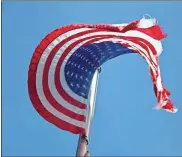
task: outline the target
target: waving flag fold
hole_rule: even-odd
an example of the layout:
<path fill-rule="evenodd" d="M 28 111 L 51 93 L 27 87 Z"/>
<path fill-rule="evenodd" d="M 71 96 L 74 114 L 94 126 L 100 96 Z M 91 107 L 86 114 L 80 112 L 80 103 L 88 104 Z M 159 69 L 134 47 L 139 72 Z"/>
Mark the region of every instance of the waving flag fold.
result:
<path fill-rule="evenodd" d="M 154 89 L 158 102 L 157 109 L 162 108 L 167 111 L 175 113 L 177 110 L 169 99 L 170 93 L 164 86 L 162 82 L 159 66 L 159 56 L 162 51 L 162 45 L 160 40 L 166 37 L 159 25 L 153 22 L 153 21 L 146 24 L 146 21 L 139 20 L 128 24 L 118 24 L 114 25 L 104 24 L 93 25 L 87 24 L 75 24 L 62 27 L 47 35 L 38 46 L 35 51 L 31 60 L 28 76 L 28 85 L 30 98 L 34 106 L 41 116 L 61 129 L 69 131 L 75 134 L 85 134 L 86 124 L 90 85 L 94 74 L 97 68 L 107 61 L 123 54 L 136 53 L 141 55 L 145 59 L 149 66 L 151 77 L 154 85 Z M 148 27 L 144 26 L 145 23 Z"/>

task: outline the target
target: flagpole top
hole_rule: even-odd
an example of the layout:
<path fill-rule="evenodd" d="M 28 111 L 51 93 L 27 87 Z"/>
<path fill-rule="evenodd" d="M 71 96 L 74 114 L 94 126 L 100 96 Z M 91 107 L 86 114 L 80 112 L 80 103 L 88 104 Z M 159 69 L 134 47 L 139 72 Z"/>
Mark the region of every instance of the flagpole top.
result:
<path fill-rule="evenodd" d="M 99 74 L 101 71 L 101 67 L 99 67 L 98 70 Z"/>

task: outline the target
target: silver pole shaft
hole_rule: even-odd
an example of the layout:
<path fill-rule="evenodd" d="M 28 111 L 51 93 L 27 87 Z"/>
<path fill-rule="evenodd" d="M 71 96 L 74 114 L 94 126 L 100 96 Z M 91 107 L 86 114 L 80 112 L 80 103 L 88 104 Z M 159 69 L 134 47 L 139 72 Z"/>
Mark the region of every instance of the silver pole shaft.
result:
<path fill-rule="evenodd" d="M 97 90 L 99 75 L 99 74 L 101 70 L 101 68 L 98 68 L 95 73 L 92 80 L 90 89 L 89 98 L 89 102 L 88 113 L 87 122 L 86 135 L 80 135 L 79 138 L 77 149 L 76 157 L 90 157 L 90 153 L 88 151 L 88 141 L 90 134 L 91 123 L 94 115 L 95 106 Z"/>

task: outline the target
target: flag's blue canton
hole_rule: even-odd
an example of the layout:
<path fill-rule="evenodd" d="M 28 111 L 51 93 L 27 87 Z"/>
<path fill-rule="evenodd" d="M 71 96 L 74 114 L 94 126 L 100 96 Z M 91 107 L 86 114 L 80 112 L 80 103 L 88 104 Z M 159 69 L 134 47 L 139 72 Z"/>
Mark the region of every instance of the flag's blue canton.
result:
<path fill-rule="evenodd" d="M 81 96 L 88 99 L 88 95 L 90 86 L 94 73 L 98 67 L 108 60 L 117 56 L 120 55 L 128 53 L 133 53 L 133 51 L 119 44 L 111 42 L 104 42 L 100 43 L 96 43 L 84 46 L 81 47 L 74 52 L 67 62 L 65 68 L 65 77 L 68 85 L 72 90 L 72 91 Z"/>

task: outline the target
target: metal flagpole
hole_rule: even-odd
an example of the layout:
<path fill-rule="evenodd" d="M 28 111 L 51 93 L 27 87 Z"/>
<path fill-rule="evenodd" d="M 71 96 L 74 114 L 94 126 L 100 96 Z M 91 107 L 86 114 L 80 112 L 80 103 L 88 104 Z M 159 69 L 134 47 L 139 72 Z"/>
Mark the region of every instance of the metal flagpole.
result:
<path fill-rule="evenodd" d="M 90 157 L 90 153 L 88 151 L 88 142 L 90 134 L 91 123 L 94 115 L 95 106 L 97 90 L 98 82 L 99 78 L 99 74 L 101 71 L 101 67 L 99 67 L 96 71 L 94 75 L 92 80 L 91 85 L 89 96 L 89 104 L 88 113 L 87 124 L 86 135 L 80 135 L 79 137 L 78 144 L 77 148 L 76 157 Z"/>

